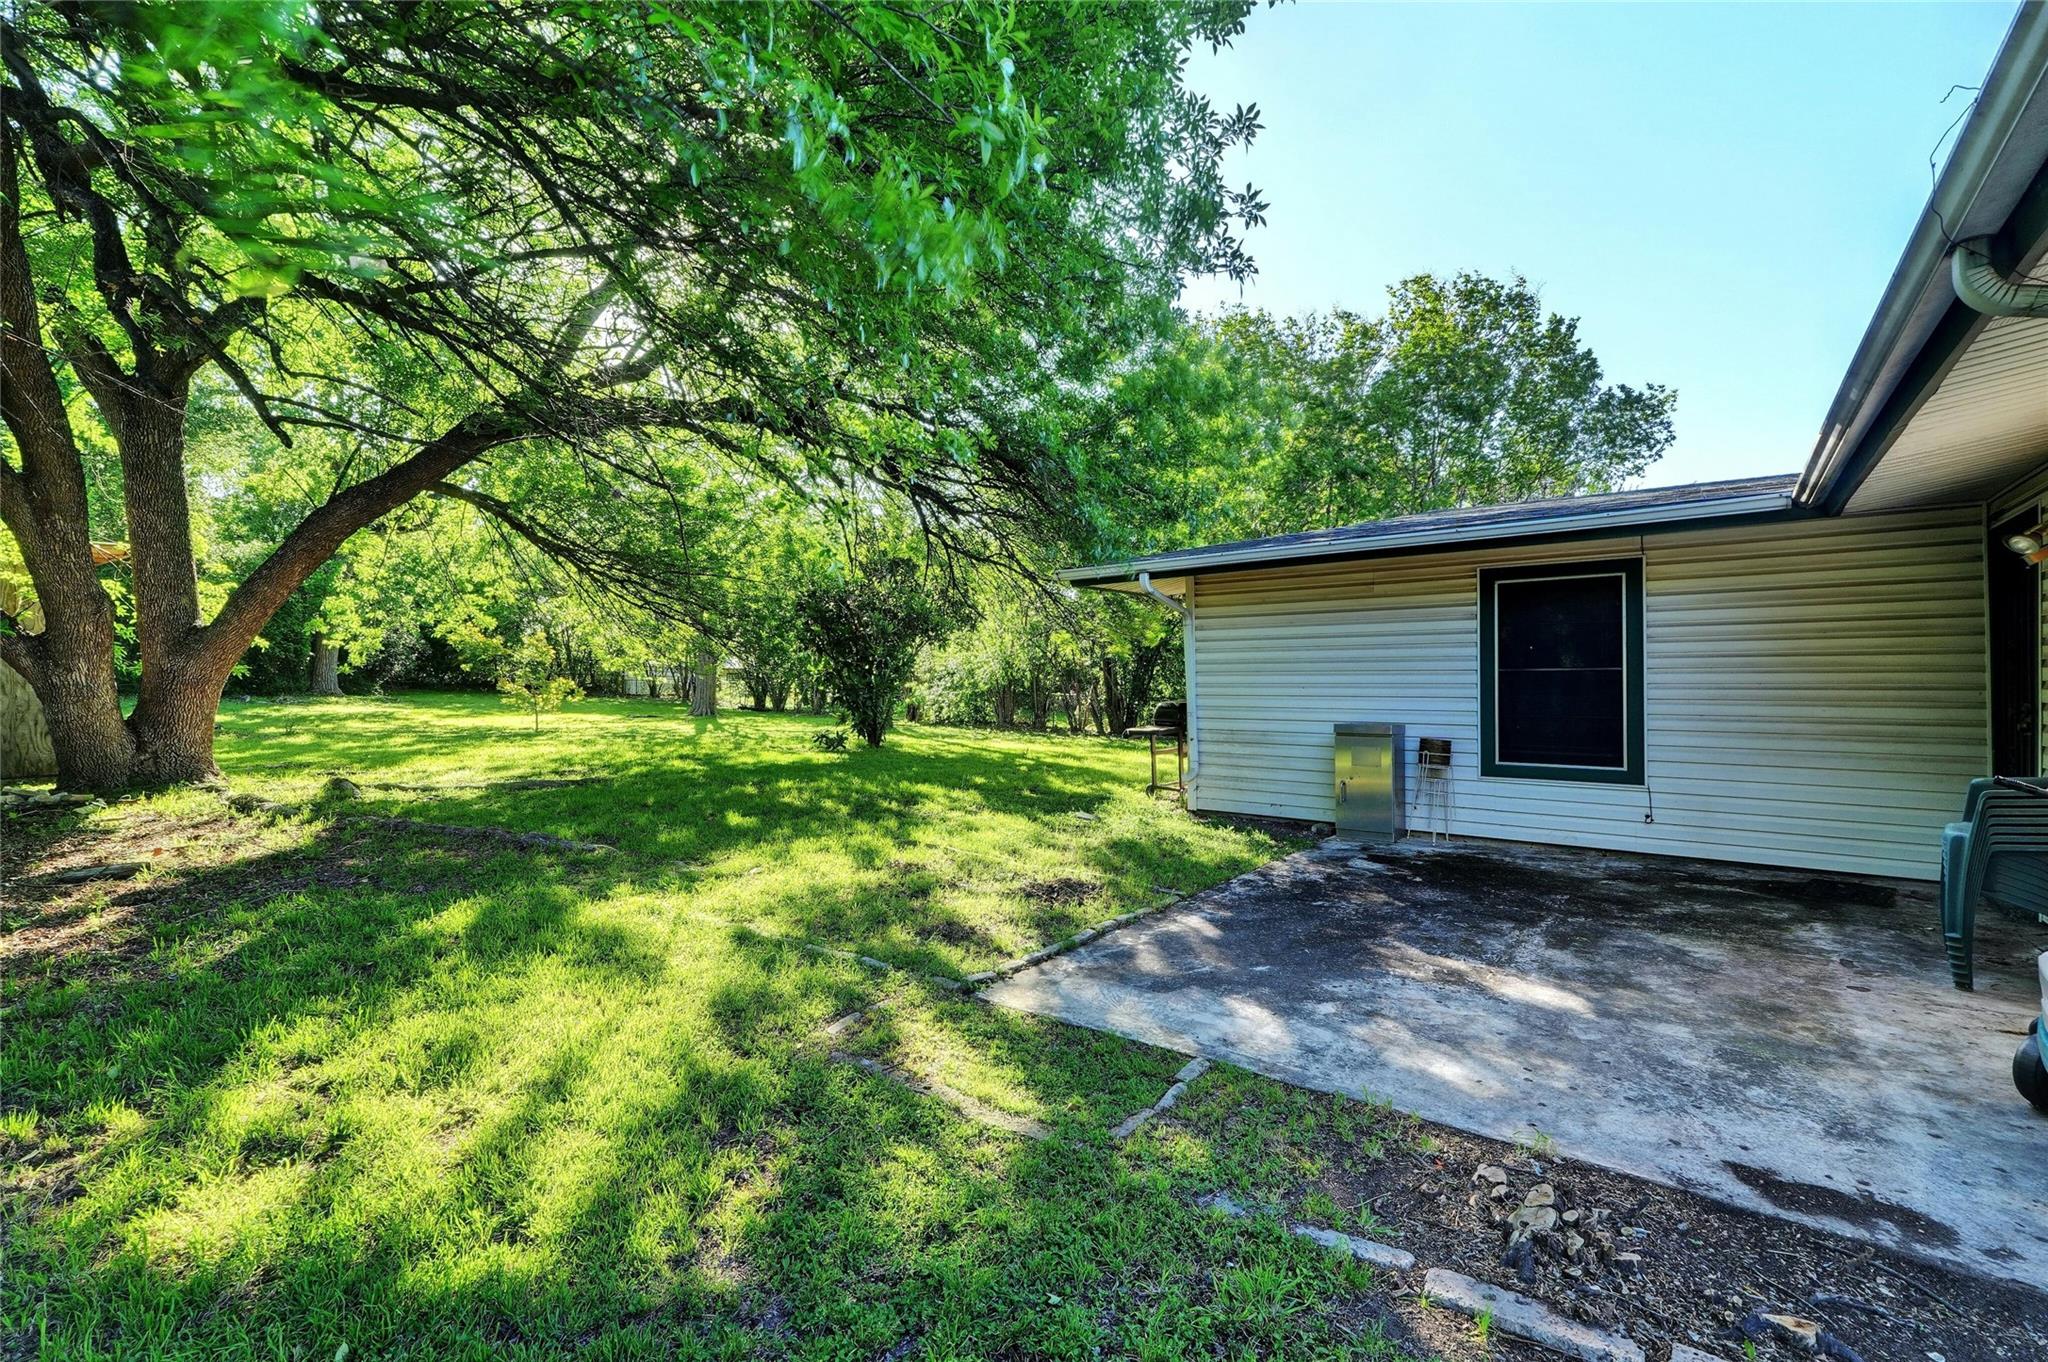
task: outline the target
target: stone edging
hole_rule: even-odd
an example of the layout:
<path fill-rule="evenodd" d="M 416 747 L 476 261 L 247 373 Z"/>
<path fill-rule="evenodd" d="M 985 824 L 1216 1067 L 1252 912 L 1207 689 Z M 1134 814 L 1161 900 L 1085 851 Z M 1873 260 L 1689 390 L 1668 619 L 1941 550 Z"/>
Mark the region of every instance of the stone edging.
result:
<path fill-rule="evenodd" d="M 1581 1362 L 1647 1362 L 1642 1346 L 1623 1335 L 1566 1318 L 1539 1300 L 1447 1269 L 1429 1268 L 1421 1288 L 1428 1301 L 1476 1318 L 1485 1315 L 1495 1330 Z M 829 1057 L 943 1102 L 967 1119 L 1029 1139 L 1045 1140 L 1053 1133 L 1040 1122 L 992 1108 L 967 1094 L 875 1059 L 853 1055 L 834 1046 Z M 1410 1273 L 1419 1265 L 1409 1250 L 1342 1232 L 1283 1218 L 1285 1231 L 1378 1268 Z M 1117 1141 L 1127 1140 L 1147 1122 L 1178 1103 L 1190 1084 L 1213 1067 L 1209 1060 L 1198 1057 L 1183 1066 L 1159 1101 L 1127 1118 L 1109 1133 Z M 850 1012 L 822 1026 L 820 1036 L 828 1042 L 836 1042 L 866 1023 L 874 1008 Z M 1222 1192 L 1199 1198 L 1202 1207 L 1236 1219 L 1250 1218 L 1255 1212 Z M 1721 1362 L 1713 1355 L 1674 1340 L 1669 1362 Z M 893 968 L 879 961 L 813 946 L 806 949 L 852 959 L 884 971 Z"/>
<path fill-rule="evenodd" d="M 847 1064 L 894 1083 L 916 1093 L 939 1099 L 966 1119 L 1022 1137 L 1041 1141 L 1050 1138 L 1052 1131 L 1041 1122 L 992 1107 L 969 1095 L 936 1080 L 922 1077 L 898 1066 L 868 1057 L 855 1055 L 835 1046 L 827 1052 L 834 1062 Z M 821 1028 L 820 1036 L 829 1042 L 838 1041 L 861 1027 L 881 1005 L 851 1012 L 833 1020 Z"/>
<path fill-rule="evenodd" d="M 1406 1250 L 1337 1231 L 1310 1226 L 1298 1221 L 1287 1220 L 1282 1222 L 1288 1232 L 1334 1250 L 1347 1253 L 1360 1260 L 1376 1266 L 1405 1271 L 1416 1267 L 1416 1258 Z M 1198 1203 L 1208 1209 L 1235 1219 L 1249 1218 L 1254 1212 L 1226 1194 L 1216 1193 L 1200 1199 Z"/>
<path fill-rule="evenodd" d="M 797 947 L 807 952 L 856 964 L 880 973 L 902 973 L 951 992 L 964 992 L 970 985 L 957 978 L 930 974 L 895 965 L 877 958 L 819 944 L 785 938 L 769 937 Z"/>
<path fill-rule="evenodd" d="M 1112 1138 L 1120 1141 L 1128 1139 L 1145 1123 L 1175 1105 L 1191 1083 L 1212 1067 L 1209 1060 L 1197 1057 L 1191 1060 L 1176 1073 L 1175 1080 L 1155 1103 L 1131 1115 L 1111 1130 Z"/>
<path fill-rule="evenodd" d="M 868 955 L 791 938 L 771 937 L 811 953 L 858 964 L 879 973 L 900 972 L 950 992 L 965 992 L 1009 976 L 1094 940 L 1107 933 L 1181 903 L 1191 896 L 1161 889 L 1160 893 L 1171 895 L 1152 905 L 1094 924 L 1050 945 L 998 965 L 992 969 L 969 974 L 961 978 L 933 974 L 890 963 Z"/>
<path fill-rule="evenodd" d="M 830 1056 L 835 1061 L 849 1064 L 917 1093 L 938 1099 L 969 1120 L 1025 1138 L 1041 1141 L 1050 1138 L 1051 1130 L 1034 1119 L 1002 1111 L 935 1080 L 924 1078 L 878 1060 L 833 1049 Z"/>

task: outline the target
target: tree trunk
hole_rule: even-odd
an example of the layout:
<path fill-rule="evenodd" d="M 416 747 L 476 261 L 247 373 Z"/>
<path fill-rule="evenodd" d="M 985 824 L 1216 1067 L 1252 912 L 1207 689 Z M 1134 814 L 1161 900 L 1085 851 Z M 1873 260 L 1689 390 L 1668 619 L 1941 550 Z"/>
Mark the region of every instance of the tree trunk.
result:
<path fill-rule="evenodd" d="M 718 658 L 715 650 L 709 640 L 700 638 L 693 647 L 691 659 L 691 684 L 690 713 L 697 717 L 715 717 L 717 705 L 717 680 Z"/>
<path fill-rule="evenodd" d="M 135 755 L 127 783 L 132 786 L 155 787 L 219 779 L 220 773 L 213 756 L 216 712 L 225 679 L 173 669 L 172 675 L 160 677 L 157 685 L 147 690 L 127 724 L 135 741 Z"/>
<path fill-rule="evenodd" d="M 338 679 L 340 648 L 328 641 L 323 633 L 315 632 L 312 639 L 310 694 L 324 696 L 338 696 L 342 694 Z"/>
<path fill-rule="evenodd" d="M 111 626 L 109 622 L 107 652 L 100 656 L 48 649 L 30 682 L 42 707 L 56 757 L 58 786 L 64 789 L 112 792 L 126 787 L 135 758 L 136 740 L 123 720 L 111 662 Z"/>

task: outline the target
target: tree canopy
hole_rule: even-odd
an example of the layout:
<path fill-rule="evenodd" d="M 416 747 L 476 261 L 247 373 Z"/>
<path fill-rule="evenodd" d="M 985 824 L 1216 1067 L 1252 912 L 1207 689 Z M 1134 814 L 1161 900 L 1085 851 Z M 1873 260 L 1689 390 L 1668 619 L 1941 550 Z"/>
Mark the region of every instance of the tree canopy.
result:
<path fill-rule="evenodd" d="M 1549 311 L 1526 281 L 1465 273 L 1447 279 L 1423 274 L 1392 286 L 1384 316 L 1342 310 L 1290 319 L 1247 310 L 1199 320 L 1119 371 L 1116 399 L 1103 405 L 1095 442 L 1112 450 L 1147 450 L 1155 465 L 1147 479 L 1103 479 L 1104 492 L 1144 502 L 1137 508 L 1109 498 L 1095 502 L 1099 540 L 1107 552 L 1126 552 L 1321 528 L 1419 511 L 1609 490 L 1643 471 L 1671 443 L 1676 394 L 1664 386 L 1609 383 L 1574 320 Z"/>
<path fill-rule="evenodd" d="M 927 533 L 975 552 L 1030 538 L 1073 507 L 1080 473 L 1042 412 L 1165 324 L 1186 271 L 1249 272 L 1237 230 L 1264 206 L 1220 181 L 1219 155 L 1257 131 L 1255 112 L 1219 113 L 1183 85 L 1183 53 L 1238 33 L 1246 4 L 735 4 L 645 7 L 535 0 L 487 6 L 366 0 L 334 5 L 184 0 L 179 3 L 0 7 L 6 78 L 0 133 L 0 375 L 11 448 L 0 464 L 0 509 L 46 619 L 41 633 L 0 633 L 0 657 L 30 679 L 50 716 L 66 781 L 103 788 L 209 774 L 212 708 L 228 675 L 274 613 L 353 534 L 428 491 L 457 497 L 596 574 L 648 567 L 604 505 L 671 500 L 677 464 L 710 461 L 800 494 L 900 497 Z M 208 598 L 194 569 L 193 438 L 215 427 L 288 448 L 309 494 Z M 114 606 L 90 556 L 95 534 L 126 541 L 140 677 L 137 706 L 124 720 L 111 664 Z M 654 596 L 686 611 L 698 583 L 672 563 Z M 528 506 L 491 490 L 501 476 L 533 493 Z"/>

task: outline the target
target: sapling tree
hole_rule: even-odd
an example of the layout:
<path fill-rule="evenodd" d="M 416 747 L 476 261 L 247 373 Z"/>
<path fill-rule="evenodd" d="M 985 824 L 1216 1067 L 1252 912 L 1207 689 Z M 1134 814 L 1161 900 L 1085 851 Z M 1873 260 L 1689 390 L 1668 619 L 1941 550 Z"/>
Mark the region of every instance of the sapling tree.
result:
<path fill-rule="evenodd" d="M 534 733 L 539 733 L 542 714 L 559 711 L 565 703 L 581 699 L 583 692 L 574 680 L 559 673 L 553 648 L 543 630 L 535 628 L 526 631 L 517 643 L 508 648 L 500 659 L 497 686 L 505 703 L 531 714 Z"/>

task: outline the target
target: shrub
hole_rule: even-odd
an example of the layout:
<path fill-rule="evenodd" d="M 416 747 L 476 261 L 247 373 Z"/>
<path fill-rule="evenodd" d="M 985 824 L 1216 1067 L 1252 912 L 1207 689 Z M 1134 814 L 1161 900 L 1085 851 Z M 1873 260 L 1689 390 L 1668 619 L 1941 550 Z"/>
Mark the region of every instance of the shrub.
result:
<path fill-rule="evenodd" d="M 825 752 L 846 752 L 851 735 L 847 731 L 839 729 L 818 731 L 812 735 L 811 741 L 814 747 Z"/>
<path fill-rule="evenodd" d="M 823 660 L 828 684 L 848 713 L 851 727 L 871 746 L 880 746 L 923 645 L 946 634 L 954 615 L 928 588 L 919 565 L 908 558 L 878 558 L 859 565 L 844 577 L 820 577 L 805 588 L 797 604 L 806 644 Z"/>

